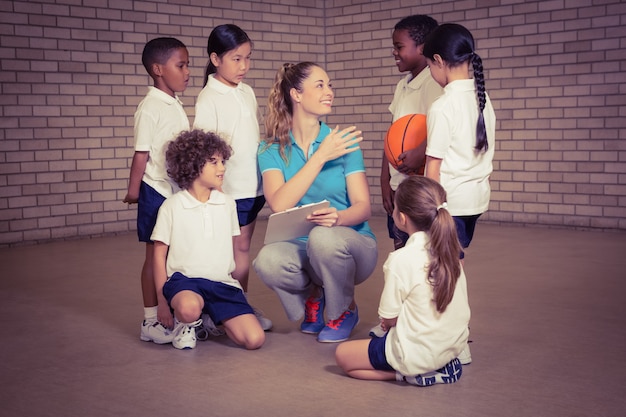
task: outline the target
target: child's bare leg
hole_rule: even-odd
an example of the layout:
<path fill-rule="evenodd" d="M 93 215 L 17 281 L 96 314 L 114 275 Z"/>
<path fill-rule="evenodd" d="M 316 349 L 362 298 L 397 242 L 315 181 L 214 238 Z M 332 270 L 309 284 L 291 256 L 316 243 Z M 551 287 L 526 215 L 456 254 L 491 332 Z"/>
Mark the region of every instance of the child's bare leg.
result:
<path fill-rule="evenodd" d="M 201 295 L 189 290 L 184 290 L 177 293 L 172 299 L 170 303 L 171 306 L 174 311 L 174 314 L 177 320 L 182 323 L 192 323 L 199 319 L 202 313 L 202 310 L 204 306 L 204 301 Z"/>
<path fill-rule="evenodd" d="M 230 339 L 237 344 L 244 347 L 249 350 L 259 349 L 265 343 L 265 333 L 261 327 L 258 320 L 254 314 L 243 314 L 224 321 L 224 326 L 227 334 Z"/>
<path fill-rule="evenodd" d="M 395 380 L 396 376 L 395 372 L 378 370 L 374 369 L 371 364 L 368 355 L 369 339 L 362 339 L 344 342 L 338 345 L 335 354 L 337 364 L 351 377 L 359 379 L 374 380 Z"/>
<path fill-rule="evenodd" d="M 141 273 L 141 284 L 144 307 L 154 307 L 158 305 L 157 297 L 154 279 L 154 245 L 151 243 L 146 243 L 145 258 Z"/>
<path fill-rule="evenodd" d="M 248 292 L 248 285 L 250 265 L 250 247 L 252 235 L 255 228 L 256 220 L 253 222 L 240 228 L 241 234 L 233 237 L 233 244 L 235 265 L 235 269 L 232 273 L 233 278 L 239 281 L 242 287 L 244 292 Z"/>

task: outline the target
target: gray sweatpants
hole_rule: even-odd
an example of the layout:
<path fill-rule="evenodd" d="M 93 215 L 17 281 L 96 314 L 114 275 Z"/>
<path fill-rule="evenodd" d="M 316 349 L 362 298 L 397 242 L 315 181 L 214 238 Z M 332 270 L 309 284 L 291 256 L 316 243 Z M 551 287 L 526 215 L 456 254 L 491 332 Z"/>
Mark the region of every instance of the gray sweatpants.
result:
<path fill-rule="evenodd" d="M 351 228 L 342 226 L 330 227 L 317 226 L 310 232 L 308 242 L 296 240 L 266 244 L 253 262 L 254 269 L 265 284 L 276 292 L 290 320 L 295 321 L 303 318 L 305 301 L 309 296 L 313 285 L 323 287 L 326 306 L 325 310 L 326 320 L 337 319 L 347 309 L 354 298 L 355 285 L 362 283 L 370 276 L 376 266 L 378 254 L 376 240 L 368 236 L 360 234 Z"/>

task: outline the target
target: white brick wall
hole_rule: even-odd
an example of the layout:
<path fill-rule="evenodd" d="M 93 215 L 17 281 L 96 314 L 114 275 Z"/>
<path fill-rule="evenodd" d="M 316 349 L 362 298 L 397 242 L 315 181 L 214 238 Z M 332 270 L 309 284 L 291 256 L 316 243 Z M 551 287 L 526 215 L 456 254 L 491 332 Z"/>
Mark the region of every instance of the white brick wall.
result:
<path fill-rule="evenodd" d="M 398 19 L 413 13 L 428 13 L 441 22 L 459 22 L 473 31 L 486 71 L 487 88 L 498 114 L 497 145 L 491 209 L 483 219 L 491 221 L 605 229 L 626 229 L 626 24 L 624 1 L 547 1 L 429 1 L 309 0 L 220 1 L 180 0 L 175 2 L 111 0 L 105 3 L 91 0 L 33 0 L 0 2 L 0 246 L 124 232 L 135 228 L 135 209 L 120 202 L 126 191 L 133 141 L 132 116 L 150 81 L 139 61 L 144 42 L 157 36 L 176 36 L 189 47 L 193 81 L 181 97 L 191 121 L 206 62 L 206 39 L 215 24 L 233 22 L 245 29 L 254 41 L 253 67 L 246 80 L 254 87 L 262 110 L 277 67 L 284 62 L 315 61 L 325 65 L 336 87 L 337 103 L 328 123 L 357 124 L 365 133 L 364 148 L 375 212 L 382 213 L 379 180 L 382 139 L 391 119 L 387 108 L 399 77 L 391 56 L 391 30 Z"/>

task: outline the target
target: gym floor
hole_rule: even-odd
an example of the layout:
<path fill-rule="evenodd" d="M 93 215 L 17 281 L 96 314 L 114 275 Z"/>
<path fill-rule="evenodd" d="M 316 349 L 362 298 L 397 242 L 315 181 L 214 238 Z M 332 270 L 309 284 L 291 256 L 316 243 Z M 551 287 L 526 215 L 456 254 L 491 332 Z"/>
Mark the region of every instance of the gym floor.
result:
<path fill-rule="evenodd" d="M 334 362 L 335 345 L 317 343 L 313 336 L 299 333 L 298 324 L 288 321 L 276 296 L 251 272 L 249 297 L 275 324 L 261 350 L 249 352 L 235 346 L 225 336 L 198 343 L 196 349 L 183 351 L 138 340 L 142 315 L 139 276 L 144 249 L 133 234 L 0 249 L 0 262 L 2 266 L 0 320 L 6 333 L 0 346 L 0 416 L 269 416 L 416 415 L 439 416 L 618 416 L 624 414 L 626 378 L 626 233 L 504 226 L 480 222 L 465 264 L 472 310 L 471 332 L 473 364 L 464 367 L 462 379 L 455 384 L 421 388 L 395 382 L 358 381 L 343 375 Z M 352 338 L 364 338 L 377 320 L 377 304 L 383 282 L 382 265 L 392 246 L 386 235 L 385 218 L 375 216 L 370 222 L 379 240 L 379 264 L 373 275 L 356 290 L 361 317 Z M 251 249 L 256 254 L 262 242 L 266 221 L 260 220 Z"/>

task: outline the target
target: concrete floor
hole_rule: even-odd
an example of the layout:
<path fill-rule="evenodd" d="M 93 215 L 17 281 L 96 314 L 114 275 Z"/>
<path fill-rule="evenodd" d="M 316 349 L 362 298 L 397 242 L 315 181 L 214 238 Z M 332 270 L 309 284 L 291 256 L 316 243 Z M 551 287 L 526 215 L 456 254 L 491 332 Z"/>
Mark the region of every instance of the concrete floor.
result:
<path fill-rule="evenodd" d="M 287 321 L 278 300 L 252 273 L 249 299 L 276 324 L 262 349 L 250 353 L 236 347 L 224 337 L 199 343 L 195 350 L 182 351 L 138 340 L 142 315 L 139 279 L 143 249 L 134 234 L 1 249 L 0 320 L 5 331 L 0 348 L 0 416 L 152 416 L 360 416 L 389 415 L 459 416 L 619 416 L 624 415 L 626 379 L 626 234 L 502 226 L 479 223 L 474 241 L 467 253 L 466 267 L 472 311 L 471 332 L 473 363 L 465 367 L 462 379 L 456 384 L 420 388 L 399 383 L 359 381 L 344 376 L 334 364 L 334 345 L 317 343 L 312 336 L 299 333 L 298 324 Z M 370 223 L 379 239 L 379 265 L 368 281 L 356 288 L 361 320 L 352 338 L 365 338 L 370 327 L 375 324 L 378 299 L 382 286 L 382 263 L 391 249 L 383 217 L 374 217 Z M 259 222 L 252 249 L 257 252 L 263 239 L 265 221 Z"/>

